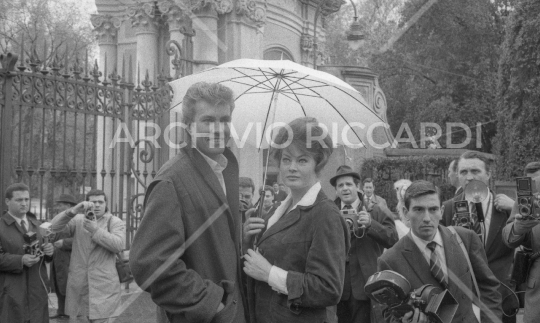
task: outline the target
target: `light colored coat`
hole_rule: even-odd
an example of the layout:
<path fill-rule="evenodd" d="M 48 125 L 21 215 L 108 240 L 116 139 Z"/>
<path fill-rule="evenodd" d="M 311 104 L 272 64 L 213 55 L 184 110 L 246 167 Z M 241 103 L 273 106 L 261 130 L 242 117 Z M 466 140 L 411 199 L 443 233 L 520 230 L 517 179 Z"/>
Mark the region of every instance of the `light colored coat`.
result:
<path fill-rule="evenodd" d="M 107 212 L 104 216 L 97 220 L 98 230 L 92 235 L 83 227 L 84 215 L 78 214 L 72 219 L 62 212 L 53 219 L 51 228 L 53 232 L 60 232 L 67 226 L 72 237 L 74 237 L 67 287 L 66 300 L 66 314 L 73 316 L 87 316 L 91 319 L 99 319 L 111 317 L 121 302 L 121 287 L 117 271 L 115 266 L 116 254 L 122 251 L 125 245 L 125 225 L 123 221 Z M 108 222 L 110 218 L 110 232 L 108 232 Z"/>

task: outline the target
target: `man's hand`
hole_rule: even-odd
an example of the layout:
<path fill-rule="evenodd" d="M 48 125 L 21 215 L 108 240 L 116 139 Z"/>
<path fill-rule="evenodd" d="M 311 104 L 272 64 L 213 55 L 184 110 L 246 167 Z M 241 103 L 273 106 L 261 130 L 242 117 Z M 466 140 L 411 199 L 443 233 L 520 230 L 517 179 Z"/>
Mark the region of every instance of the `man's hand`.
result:
<path fill-rule="evenodd" d="M 268 282 L 272 265 L 262 256 L 258 250 L 258 248 L 256 252 L 251 249 L 250 248 L 244 256 L 245 261 L 244 264 L 244 269 L 243 269 L 246 274 L 254 279 L 261 281 Z"/>
<path fill-rule="evenodd" d="M 63 246 L 63 239 L 62 239 L 60 240 L 59 240 L 55 242 L 54 243 L 53 245 L 55 246 L 53 247 L 60 248 Z"/>
<path fill-rule="evenodd" d="M 265 222 L 264 219 L 256 217 L 249 217 L 244 224 L 243 229 L 243 239 L 244 241 L 248 241 L 252 236 L 257 234 L 260 233 L 265 226 Z M 256 209 L 252 209 L 247 212 L 251 212 L 249 211 L 254 210 Z"/>
<path fill-rule="evenodd" d="M 47 243 L 43 245 L 43 250 L 44 254 L 48 256 L 52 256 L 54 252 L 54 248 L 52 244 L 51 243 Z"/>
<path fill-rule="evenodd" d="M 35 256 L 27 254 L 26 254 L 22 256 L 23 265 L 27 267 L 32 267 L 32 266 L 40 261 L 40 257 Z"/>
<path fill-rule="evenodd" d="M 521 214 L 516 214 L 515 216 L 515 220 L 513 226 L 513 234 L 519 236 L 520 236 L 527 233 L 534 227 L 540 223 L 540 221 L 537 220 L 533 218 L 529 217 L 524 218 Z"/>
<path fill-rule="evenodd" d="M 71 212 L 74 214 L 83 214 L 87 209 L 95 207 L 94 206 L 94 204 L 92 202 L 84 201 L 71 208 Z"/>
<path fill-rule="evenodd" d="M 83 222 L 83 227 L 92 234 L 94 234 L 97 230 L 98 229 L 97 222 L 89 219 L 85 218 Z"/>
<path fill-rule="evenodd" d="M 513 199 L 504 194 L 497 194 L 495 199 L 494 201 L 494 205 L 498 211 L 511 211 L 515 202 Z"/>
<path fill-rule="evenodd" d="M 423 313 L 417 308 L 415 308 L 414 311 L 415 312 L 411 311 L 405 314 L 402 319 L 402 323 L 428 323 L 428 321 L 427 316 Z"/>
<path fill-rule="evenodd" d="M 358 215 L 359 215 L 358 223 L 359 225 L 363 225 L 367 228 L 370 227 L 371 223 L 371 217 L 369 213 L 365 211 L 361 211 Z"/>

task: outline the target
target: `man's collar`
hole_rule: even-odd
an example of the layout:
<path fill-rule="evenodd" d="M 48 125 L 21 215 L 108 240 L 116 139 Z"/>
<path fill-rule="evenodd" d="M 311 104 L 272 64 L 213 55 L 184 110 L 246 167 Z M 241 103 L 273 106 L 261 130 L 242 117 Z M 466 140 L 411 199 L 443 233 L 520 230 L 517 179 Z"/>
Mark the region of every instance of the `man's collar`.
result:
<path fill-rule="evenodd" d="M 357 198 L 356 199 L 351 205 L 352 209 L 357 210 L 360 204 L 360 200 L 361 199 Z M 347 203 L 344 203 L 340 198 L 341 202 L 341 209 L 343 209 L 346 204 Z"/>
<path fill-rule="evenodd" d="M 22 220 L 25 220 L 28 226 L 28 222 L 27 218 L 26 213 L 20 218 L 15 216 L 8 211 L 7 213 L 20 225 Z"/>
<path fill-rule="evenodd" d="M 226 157 L 222 154 L 220 154 L 216 157 L 217 161 L 209 157 L 202 152 L 197 148 L 195 148 L 203 157 L 208 163 L 213 171 L 221 171 L 227 167 L 228 161 Z"/>
<path fill-rule="evenodd" d="M 413 230 L 409 230 L 413 240 L 418 247 L 423 252 L 427 245 L 431 241 L 427 241 L 420 238 L 414 234 Z M 440 247 L 443 247 L 442 237 L 440 233 L 438 227 L 435 236 L 432 241 L 433 241 L 437 243 Z"/>

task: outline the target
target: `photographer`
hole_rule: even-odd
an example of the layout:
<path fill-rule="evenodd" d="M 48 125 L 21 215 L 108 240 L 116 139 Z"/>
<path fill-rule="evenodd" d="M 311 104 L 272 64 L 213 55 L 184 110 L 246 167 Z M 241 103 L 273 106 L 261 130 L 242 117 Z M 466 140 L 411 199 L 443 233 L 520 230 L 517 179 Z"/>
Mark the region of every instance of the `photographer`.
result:
<path fill-rule="evenodd" d="M 66 312 L 72 322 L 83 322 L 106 323 L 121 303 L 121 288 L 116 266 L 116 254 L 124 250 L 125 238 L 125 226 L 124 222 L 107 211 L 107 198 L 104 192 L 99 190 L 92 190 L 86 195 L 86 200 L 67 210 L 58 214 L 52 221 L 51 230 L 56 233 L 61 232 L 66 229 L 70 237 L 74 238 L 68 278 L 66 297 Z M 88 212 L 93 211 L 93 215 Z"/>
<path fill-rule="evenodd" d="M 521 246 L 531 249 L 533 253 L 540 251 L 540 227 L 538 226 L 539 220 L 534 218 L 521 215 L 518 210 L 518 201 L 514 205 L 511 216 L 503 230 L 502 234 L 504 243 L 511 248 L 515 248 Z M 527 288 L 525 294 L 524 317 L 524 323 L 529 323 L 536 322 L 540 316 L 540 309 L 537 304 L 540 299 L 540 263 L 534 259 L 530 266 L 526 283 Z M 540 162 L 530 162 L 525 168 L 525 176 L 532 178 L 538 178 L 540 175 Z"/>
<path fill-rule="evenodd" d="M 253 208 L 253 199 L 255 187 L 252 179 L 248 177 L 239 177 L 239 188 L 240 206 L 240 210 L 242 214 L 242 223 L 244 223 L 246 219 L 245 218 L 245 211 L 249 210 L 249 209 Z"/>
<path fill-rule="evenodd" d="M 54 249 L 51 243 L 41 245 L 42 237 L 39 231 L 40 223 L 32 213 L 28 212 L 30 205 L 29 188 L 25 184 L 20 183 L 9 186 L 6 190 L 5 199 L 8 209 L 0 221 L 0 322 L 49 322 L 47 291 L 49 284 L 45 262 L 51 262 Z M 37 248 L 44 252 L 42 257 L 30 254 L 25 254 L 25 235 L 36 233 Z"/>
<path fill-rule="evenodd" d="M 459 304 L 452 322 L 477 322 L 471 303 L 471 298 L 473 287 L 470 270 L 474 271 L 480 294 L 480 300 L 489 311 L 482 311 L 482 322 L 499 322 L 502 317 L 501 304 L 501 296 L 498 291 L 499 282 L 488 266 L 486 256 L 479 237 L 472 231 L 457 227 L 455 228 L 462 240 L 468 253 L 472 268 L 470 268 L 461 247 L 449 229 L 439 224 L 442 217 L 442 212 L 439 188 L 427 181 L 414 181 L 405 193 L 403 210 L 406 218 L 411 222 L 411 232 L 399 241 L 378 259 L 378 270 L 392 270 L 404 276 L 409 282 L 412 289 L 416 289 L 426 284 L 430 284 L 436 287 L 448 290 Z M 399 320 L 385 310 L 385 318 L 387 322 L 427 322 L 426 315 L 415 309 L 414 314 L 412 310 Z"/>
<path fill-rule="evenodd" d="M 383 206 L 374 203 L 371 213 L 366 212 L 363 197 L 359 190 L 360 176 L 348 166 L 343 165 L 338 168 L 335 176 L 331 178 L 330 182 L 336 190 L 337 197 L 334 202 L 340 210 L 354 209 L 358 215 L 358 225 L 360 226 L 356 232 L 351 232 L 351 247 L 347 256 L 344 291 L 337 308 L 338 319 L 340 323 L 357 323 L 370 322 L 372 317 L 376 318 L 381 314 L 373 311 L 371 302 L 361 286 L 364 286 L 370 276 L 376 272 L 377 266 L 377 259 L 383 252 L 384 248 L 391 248 L 398 240 L 398 236 L 393 218 L 389 210 Z"/>

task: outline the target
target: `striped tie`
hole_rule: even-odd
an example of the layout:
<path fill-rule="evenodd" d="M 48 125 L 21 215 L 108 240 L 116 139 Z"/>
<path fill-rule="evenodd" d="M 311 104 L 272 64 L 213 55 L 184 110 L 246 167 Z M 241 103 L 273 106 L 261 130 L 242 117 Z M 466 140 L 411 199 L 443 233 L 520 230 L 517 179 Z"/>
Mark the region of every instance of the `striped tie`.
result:
<path fill-rule="evenodd" d="M 480 236 L 482 236 L 482 231 L 480 223 L 478 220 L 477 212 L 475 203 L 472 203 L 471 201 L 471 225 L 473 226 L 470 228 Z M 483 240 L 482 237 L 481 240 Z"/>
<path fill-rule="evenodd" d="M 427 244 L 427 246 L 431 252 L 430 261 L 430 269 L 433 276 L 445 289 L 448 287 L 442 267 L 441 261 L 437 253 L 436 252 L 437 243 L 433 241 L 432 241 Z"/>

